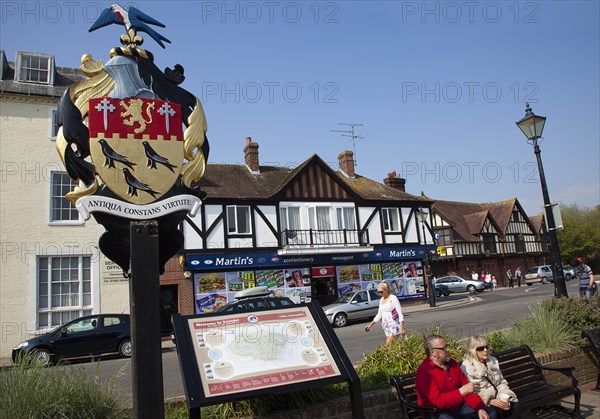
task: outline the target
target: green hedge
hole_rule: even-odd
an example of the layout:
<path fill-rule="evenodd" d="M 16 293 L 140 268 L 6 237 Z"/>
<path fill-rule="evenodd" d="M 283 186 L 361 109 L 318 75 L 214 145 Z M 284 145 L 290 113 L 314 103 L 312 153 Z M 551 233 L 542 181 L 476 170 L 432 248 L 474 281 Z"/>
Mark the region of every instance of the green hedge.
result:
<path fill-rule="evenodd" d="M 525 344 L 529 345 L 535 353 L 547 353 L 573 346 L 584 346 L 588 343 L 581 338 L 581 330 L 599 327 L 600 323 L 600 295 L 590 299 L 571 298 L 567 299 L 550 299 L 543 301 L 536 307 L 532 308 L 532 313 L 515 323 L 511 328 L 490 333 L 487 337 L 491 347 L 495 351 L 507 349 Z"/>

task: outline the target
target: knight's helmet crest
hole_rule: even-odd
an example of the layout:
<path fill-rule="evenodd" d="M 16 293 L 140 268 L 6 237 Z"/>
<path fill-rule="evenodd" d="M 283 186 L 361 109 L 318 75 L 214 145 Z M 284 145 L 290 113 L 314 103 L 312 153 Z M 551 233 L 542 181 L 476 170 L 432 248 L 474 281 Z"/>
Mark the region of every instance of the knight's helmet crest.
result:
<path fill-rule="evenodd" d="M 141 48 L 144 40 L 138 33 L 145 32 L 162 47 L 171 42 L 148 25 L 166 26 L 133 6 L 126 10 L 116 3 L 102 12 L 90 31 L 112 24 L 124 25 L 126 33 L 120 36 L 122 46 L 111 49 L 106 64 L 88 54 L 83 55 L 80 68 L 88 79 L 73 84 L 63 95 L 58 111 L 59 125 L 56 146 L 69 176 L 81 185 L 66 195 L 87 220 L 91 215 L 108 230 L 99 239 L 100 248 L 105 255 L 121 266 L 124 272 L 129 271 L 129 222 L 133 219 L 157 219 L 159 224 L 160 267 L 182 247 L 183 237 L 177 226 L 189 212 L 194 217 L 200 206 L 203 195 L 198 184 L 204 173 L 209 151 L 206 117 L 198 97 L 179 86 L 185 79 L 183 67 L 178 64 L 162 71 L 155 65 L 152 53 Z"/>

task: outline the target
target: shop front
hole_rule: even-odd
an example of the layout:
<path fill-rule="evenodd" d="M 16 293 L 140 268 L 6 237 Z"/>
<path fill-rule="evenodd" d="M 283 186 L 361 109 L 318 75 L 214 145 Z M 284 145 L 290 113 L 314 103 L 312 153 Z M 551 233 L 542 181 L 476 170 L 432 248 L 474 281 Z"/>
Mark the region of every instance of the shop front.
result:
<path fill-rule="evenodd" d="M 314 299 L 324 306 L 334 301 L 345 293 L 360 290 L 375 289 L 380 281 L 385 280 L 391 285 L 395 294 L 402 300 L 426 299 L 423 276 L 422 262 L 427 252 L 436 249 L 432 246 L 374 246 L 371 252 L 344 254 L 340 253 L 285 256 L 280 255 L 276 252 L 228 253 L 215 253 L 205 254 L 187 253 L 186 258 L 187 267 L 194 275 L 194 296 L 196 313 L 209 312 L 233 300 L 236 292 L 257 286 L 266 286 L 277 296 L 286 296 L 298 303 Z"/>

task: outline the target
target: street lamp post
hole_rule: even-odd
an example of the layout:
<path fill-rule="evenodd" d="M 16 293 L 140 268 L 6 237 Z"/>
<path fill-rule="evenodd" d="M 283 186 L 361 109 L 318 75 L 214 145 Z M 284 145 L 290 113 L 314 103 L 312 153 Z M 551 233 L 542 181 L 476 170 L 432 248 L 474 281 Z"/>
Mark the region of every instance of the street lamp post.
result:
<path fill-rule="evenodd" d="M 435 291 L 434 286 L 431 280 L 432 276 L 431 269 L 431 260 L 429 251 L 427 251 L 427 256 L 426 261 L 427 265 L 425 269 L 428 279 L 428 298 L 430 307 L 436 307 Z M 425 227 L 425 223 L 429 215 L 425 212 L 420 207 L 417 215 L 422 227 L 423 237 L 425 248 L 427 244 L 426 242 Z"/>
<path fill-rule="evenodd" d="M 526 115 L 520 120 L 516 122 L 517 125 L 534 147 L 534 152 L 536 156 L 543 197 L 545 213 L 548 224 L 548 230 L 550 241 L 550 256 L 554 270 L 555 282 L 555 296 L 559 298 L 564 297 L 568 297 L 562 266 L 560 251 L 558 244 L 555 221 L 547 186 L 541 158 L 541 151 L 538 143 L 538 139 L 542 138 L 542 133 L 545 125 L 546 117 L 535 115 L 527 102 L 526 107 Z"/>

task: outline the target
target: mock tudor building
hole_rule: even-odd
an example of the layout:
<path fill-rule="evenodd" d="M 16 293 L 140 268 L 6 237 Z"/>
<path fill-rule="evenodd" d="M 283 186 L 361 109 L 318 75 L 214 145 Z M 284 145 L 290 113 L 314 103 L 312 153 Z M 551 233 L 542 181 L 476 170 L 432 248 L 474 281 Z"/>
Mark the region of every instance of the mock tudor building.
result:
<path fill-rule="evenodd" d="M 356 174 L 352 151 L 345 151 L 339 155 L 339 170 L 332 169 L 316 153 L 294 169 L 259 165 L 258 144 L 247 137 L 244 151 L 246 165 L 209 164 L 200 185 L 207 196 L 198 215 L 184 222 L 186 269 L 193 275 L 195 312 L 211 311 L 232 299 L 237 291 L 257 286 L 267 286 L 275 295 L 286 296 L 297 301 L 316 299 L 324 306 L 348 291 L 374 289 L 380 279 L 388 280 L 402 300 L 421 300 L 425 298 L 424 276 L 421 264 L 428 250 L 435 249 L 429 227 L 422 233 L 417 215 L 421 211 L 429 213 L 431 200 L 405 193 L 403 180 L 392 174 L 382 184 Z"/>
<path fill-rule="evenodd" d="M 544 228 L 543 216 L 529 218 L 516 198 L 508 200 L 485 204 L 445 201 L 434 201 L 432 208 L 432 228 L 438 244 L 438 256 L 432 264 L 432 273 L 438 277 L 450 274 L 469 275 L 473 270 L 479 273 L 484 270 L 496 276 L 500 287 L 508 285 L 507 270 L 515 271 L 518 266 L 524 271 L 527 267 L 544 263 L 544 258 L 549 254 L 540 237 L 540 233 Z"/>

